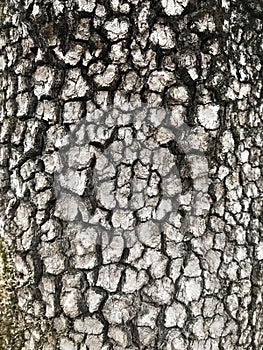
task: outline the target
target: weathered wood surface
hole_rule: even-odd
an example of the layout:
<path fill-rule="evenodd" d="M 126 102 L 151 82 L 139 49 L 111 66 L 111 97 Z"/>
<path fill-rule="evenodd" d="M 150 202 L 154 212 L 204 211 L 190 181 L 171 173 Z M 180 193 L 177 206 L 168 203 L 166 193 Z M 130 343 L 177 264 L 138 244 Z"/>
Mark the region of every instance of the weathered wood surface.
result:
<path fill-rule="evenodd" d="M 263 1 L 206 0 L 112 1 L 78 0 L 59 1 L 8 0 L 2 5 L 0 50 L 0 129 L 1 238 L 13 264 L 13 272 L 5 276 L 1 271 L 1 349 L 85 350 L 113 349 L 214 350 L 262 350 L 263 317 L 262 312 L 263 257 L 262 224 L 262 48 Z M 11 288 L 12 298 L 3 293 Z M 8 286 L 10 277 L 16 288 Z M 131 114 L 124 111 L 128 104 Z"/>

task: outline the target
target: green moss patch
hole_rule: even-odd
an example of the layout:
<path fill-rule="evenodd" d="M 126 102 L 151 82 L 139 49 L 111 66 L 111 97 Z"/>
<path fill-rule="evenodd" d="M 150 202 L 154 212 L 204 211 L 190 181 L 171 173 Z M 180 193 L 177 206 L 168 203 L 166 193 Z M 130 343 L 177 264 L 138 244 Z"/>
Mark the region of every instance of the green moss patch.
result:
<path fill-rule="evenodd" d="M 12 265 L 8 259 L 8 255 L 1 239 L 0 240 L 0 350 L 21 350 L 22 348 L 23 341 L 21 325 L 19 321 L 19 312 L 16 298 L 15 293 L 15 282 Z"/>

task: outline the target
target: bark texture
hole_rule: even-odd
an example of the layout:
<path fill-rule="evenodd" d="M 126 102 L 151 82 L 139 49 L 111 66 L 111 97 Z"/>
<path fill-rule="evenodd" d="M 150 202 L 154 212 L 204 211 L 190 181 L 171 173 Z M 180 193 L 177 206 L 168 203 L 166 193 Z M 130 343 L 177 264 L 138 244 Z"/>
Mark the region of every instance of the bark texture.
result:
<path fill-rule="evenodd" d="M 41 0 L 8 0 L 2 5 L 0 51 L 0 129 L 1 236 L 5 248 L 0 245 L 1 308 L 0 349 L 84 350 L 117 349 L 210 350 L 262 350 L 263 317 L 262 312 L 263 268 L 262 211 L 262 61 L 263 49 L 262 34 L 263 0 L 246 1 L 240 0 L 161 0 L 155 1 L 123 0 Z M 138 114 L 120 113 L 117 118 L 110 107 L 122 108 L 127 103 L 142 108 Z M 169 196 L 176 192 L 180 188 L 175 213 Z M 176 164 L 179 180 L 174 182 L 165 175 L 174 174 L 172 164 Z M 6 272 L 4 248 L 13 268 L 12 273 Z M 182 224 L 194 205 L 194 214 L 185 229 Z M 63 149 L 71 155 L 63 169 Z M 171 134 L 170 125 L 178 125 L 179 134 Z M 130 152 L 122 153 L 118 146 L 124 142 Z M 153 144 L 156 150 L 155 157 L 147 158 Z M 182 130 L 185 148 L 178 146 Z M 187 155 L 187 146 L 199 151 Z M 166 110 L 168 119 L 161 114 Z M 7 315 L 13 326 L 6 322 Z M 136 235 L 131 239 L 132 228 Z M 65 191 L 56 192 L 62 186 Z"/>

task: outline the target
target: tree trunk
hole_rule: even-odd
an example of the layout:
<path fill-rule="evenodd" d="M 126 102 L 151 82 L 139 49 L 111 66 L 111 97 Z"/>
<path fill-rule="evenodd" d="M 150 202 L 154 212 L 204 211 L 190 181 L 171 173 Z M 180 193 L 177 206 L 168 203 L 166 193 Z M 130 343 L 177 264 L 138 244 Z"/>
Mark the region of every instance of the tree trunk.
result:
<path fill-rule="evenodd" d="M 85 350 L 111 349 L 216 350 L 263 349 L 262 330 L 263 243 L 261 234 L 262 206 L 262 31 L 263 1 L 209 0 L 108 1 L 84 0 L 53 1 L 7 0 L 2 4 L 0 49 L 1 91 L 0 133 L 1 225 L 0 260 L 1 304 L 0 349 Z"/>

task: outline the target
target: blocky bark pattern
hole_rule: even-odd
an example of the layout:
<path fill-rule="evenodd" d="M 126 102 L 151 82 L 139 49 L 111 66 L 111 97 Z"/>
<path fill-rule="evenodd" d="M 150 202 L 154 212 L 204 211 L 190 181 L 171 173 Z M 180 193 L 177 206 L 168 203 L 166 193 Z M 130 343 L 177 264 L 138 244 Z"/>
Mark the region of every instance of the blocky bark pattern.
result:
<path fill-rule="evenodd" d="M 17 276 L 17 298 L 23 321 L 20 326 L 24 331 L 24 349 L 63 350 L 105 349 L 227 350 L 262 349 L 262 323 L 263 243 L 261 234 L 262 206 L 262 31 L 263 5 L 261 0 L 249 1 L 221 0 L 198 1 L 192 0 L 128 1 L 112 0 L 25 1 L 7 0 L 1 19 L 3 26 L 0 42 L 1 98 L 1 145 L 0 166 L 2 235 L 12 254 Z M 180 236 L 180 220 L 187 211 L 187 197 L 179 210 L 177 220 L 152 243 L 142 239 L 129 248 L 102 250 L 101 246 L 91 246 L 77 224 L 72 210 L 72 223 L 63 221 L 63 214 L 56 205 L 54 189 L 54 173 L 59 165 L 58 150 L 66 133 L 95 107 L 122 104 L 127 101 L 145 103 L 151 106 L 165 106 L 174 109 L 179 118 L 195 129 L 208 161 L 210 183 L 205 213 L 201 214 L 191 231 Z M 129 135 L 110 130 L 101 144 L 93 142 L 94 149 Z M 14 337 L 9 337 L 7 349 L 22 349 Z M 124 184 L 127 172 L 115 174 Z M 149 186 L 154 193 L 159 180 Z M 95 122 L 94 133 L 99 133 Z M 146 135 L 148 130 L 139 130 Z"/>

